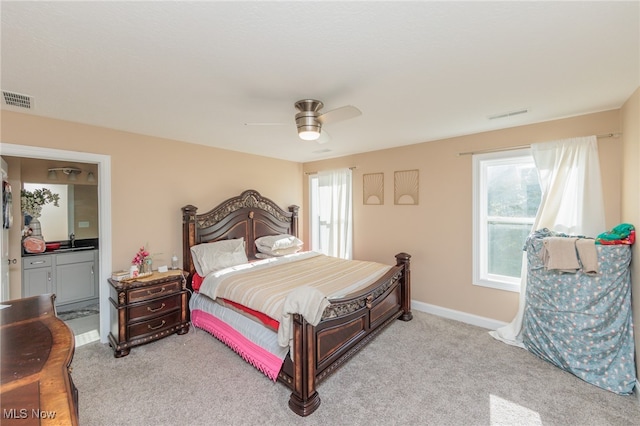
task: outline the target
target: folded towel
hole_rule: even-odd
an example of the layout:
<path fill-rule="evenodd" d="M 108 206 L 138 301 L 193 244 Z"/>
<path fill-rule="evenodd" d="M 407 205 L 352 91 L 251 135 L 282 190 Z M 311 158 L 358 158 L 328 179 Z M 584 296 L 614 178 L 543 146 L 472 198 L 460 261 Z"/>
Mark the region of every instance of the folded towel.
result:
<path fill-rule="evenodd" d="M 598 273 L 598 256 L 596 248 L 594 239 L 586 238 L 580 238 L 575 243 L 577 252 L 581 263 L 583 272 L 590 275 L 594 275 Z"/>
<path fill-rule="evenodd" d="M 575 243 L 578 238 L 568 237 L 548 237 L 543 239 L 543 249 L 541 255 L 546 270 L 558 270 L 562 272 L 570 272 L 575 273 L 580 267 L 576 251 L 576 247 Z"/>

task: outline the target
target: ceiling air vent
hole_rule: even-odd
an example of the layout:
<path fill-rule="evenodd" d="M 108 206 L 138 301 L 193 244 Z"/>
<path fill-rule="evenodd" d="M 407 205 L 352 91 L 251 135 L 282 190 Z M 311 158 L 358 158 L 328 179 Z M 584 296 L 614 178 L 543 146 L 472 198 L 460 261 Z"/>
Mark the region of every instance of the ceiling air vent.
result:
<path fill-rule="evenodd" d="M 4 101 L 6 105 L 14 106 L 22 108 L 31 109 L 33 105 L 33 98 L 30 96 L 7 91 L 2 91 Z"/>
<path fill-rule="evenodd" d="M 514 116 L 527 113 L 528 109 L 524 108 L 524 109 L 517 110 L 500 114 L 492 115 L 487 118 L 490 120 L 492 120 Z"/>

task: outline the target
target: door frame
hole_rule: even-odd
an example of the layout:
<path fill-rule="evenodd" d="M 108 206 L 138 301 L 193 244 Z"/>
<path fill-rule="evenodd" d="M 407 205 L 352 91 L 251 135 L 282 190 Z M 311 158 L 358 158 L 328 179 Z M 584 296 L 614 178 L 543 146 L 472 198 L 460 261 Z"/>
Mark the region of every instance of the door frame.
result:
<path fill-rule="evenodd" d="M 91 163 L 98 164 L 98 200 L 99 222 L 99 263 L 98 267 L 100 308 L 100 341 L 108 344 L 109 322 L 109 313 L 110 309 L 108 301 L 109 295 L 108 279 L 111 275 L 112 267 L 112 232 L 111 209 L 111 156 L 107 155 L 30 146 L 2 143 L 0 141 L 0 154 L 8 156 Z"/>

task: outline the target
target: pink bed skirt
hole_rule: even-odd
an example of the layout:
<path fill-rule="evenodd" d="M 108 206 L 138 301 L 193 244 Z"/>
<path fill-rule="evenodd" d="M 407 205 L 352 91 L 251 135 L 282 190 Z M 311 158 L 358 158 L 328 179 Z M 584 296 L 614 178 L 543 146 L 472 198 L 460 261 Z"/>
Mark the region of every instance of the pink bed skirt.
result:
<path fill-rule="evenodd" d="M 253 342 L 249 340 L 229 325 L 217 318 L 201 310 L 191 310 L 191 321 L 193 325 L 208 332 L 231 348 L 249 363 L 262 372 L 273 381 L 277 380 L 278 374 L 282 366 L 284 361 Z"/>

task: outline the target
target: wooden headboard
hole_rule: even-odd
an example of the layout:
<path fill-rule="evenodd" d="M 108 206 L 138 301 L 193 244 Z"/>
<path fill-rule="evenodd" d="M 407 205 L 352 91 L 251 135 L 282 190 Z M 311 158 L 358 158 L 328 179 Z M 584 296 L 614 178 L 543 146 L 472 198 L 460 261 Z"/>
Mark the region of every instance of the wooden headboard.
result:
<path fill-rule="evenodd" d="M 189 273 L 189 282 L 195 270 L 192 260 L 190 248 L 195 245 L 203 243 L 229 239 L 244 238 L 248 260 L 255 259 L 256 252 L 255 239 L 263 236 L 283 234 L 289 234 L 298 237 L 298 206 L 291 205 L 286 212 L 270 199 L 263 197 L 255 190 L 246 190 L 239 195 L 228 199 L 206 213 L 198 214 L 196 206 L 188 205 L 182 208 L 183 216 L 183 269 Z"/>

